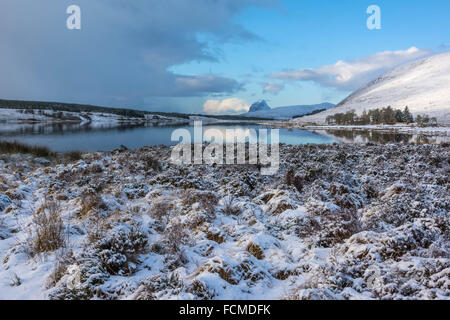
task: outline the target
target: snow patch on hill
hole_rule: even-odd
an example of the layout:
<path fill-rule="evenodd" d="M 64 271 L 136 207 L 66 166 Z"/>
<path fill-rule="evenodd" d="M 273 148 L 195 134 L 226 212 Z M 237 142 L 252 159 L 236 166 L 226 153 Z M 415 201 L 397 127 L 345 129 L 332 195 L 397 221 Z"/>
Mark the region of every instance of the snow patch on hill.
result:
<path fill-rule="evenodd" d="M 322 104 L 310 105 L 302 105 L 283 107 L 276 108 L 268 110 L 264 110 L 243 114 L 243 116 L 250 117 L 254 117 L 267 119 L 284 120 L 290 120 L 296 117 L 311 113 L 318 110 L 328 109 L 332 108 L 335 104 L 327 103 L 320 103 Z"/>
<path fill-rule="evenodd" d="M 413 62 L 402 65 L 383 75 L 370 83 L 365 87 L 355 92 L 339 104 L 334 108 L 318 114 L 298 119 L 295 121 L 302 122 L 309 122 L 324 123 L 327 116 L 333 115 L 337 113 L 345 113 L 354 109 L 359 115 L 365 110 L 380 108 L 390 106 L 396 109 L 403 109 L 406 105 L 414 115 L 427 114 L 433 117 L 437 117 L 438 121 L 442 123 L 450 123 L 450 52 L 447 52 Z"/>

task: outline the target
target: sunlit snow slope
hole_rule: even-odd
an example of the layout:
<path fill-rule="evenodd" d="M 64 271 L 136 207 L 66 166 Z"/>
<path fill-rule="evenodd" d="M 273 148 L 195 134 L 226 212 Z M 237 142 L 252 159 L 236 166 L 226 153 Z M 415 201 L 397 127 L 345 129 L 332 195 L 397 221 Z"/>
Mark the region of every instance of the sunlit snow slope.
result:
<path fill-rule="evenodd" d="M 314 122 L 321 123 L 325 122 L 327 116 L 354 110 L 359 114 L 366 110 L 386 107 L 390 106 L 396 109 L 403 109 L 406 105 L 414 115 L 423 114 L 427 114 L 437 118 L 440 123 L 450 123 L 450 52 L 439 54 L 420 60 L 402 65 L 383 75 L 370 83 L 365 87 L 355 92 L 340 103 L 336 107 L 318 114 L 297 119 L 298 122 Z"/>

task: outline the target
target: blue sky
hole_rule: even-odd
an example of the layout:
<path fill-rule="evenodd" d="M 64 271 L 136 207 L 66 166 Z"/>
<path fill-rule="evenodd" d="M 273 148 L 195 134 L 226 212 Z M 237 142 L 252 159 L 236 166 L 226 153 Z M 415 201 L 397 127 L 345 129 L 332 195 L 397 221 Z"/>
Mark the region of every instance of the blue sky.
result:
<path fill-rule="evenodd" d="M 446 0 L 392 0 L 386 1 L 336 0 L 225 0 L 217 2 L 205 0 L 136 0 L 131 3 L 124 0 L 99 0 L 95 2 L 86 0 L 60 1 L 42 0 L 37 4 L 31 0 L 4 0 L 0 5 L 0 41 L 5 48 L 0 55 L 0 67 L 12 76 L 0 83 L 0 96 L 4 98 L 66 101 L 114 106 L 126 106 L 149 110 L 202 112 L 206 103 L 219 113 L 238 113 L 255 100 L 266 99 L 272 107 L 288 105 L 321 103 L 326 101 L 337 103 L 351 92 L 385 71 L 399 64 L 435 53 L 450 50 L 450 2 Z M 66 19 L 65 8 L 71 4 L 78 4 L 82 11 L 82 29 L 69 31 L 63 27 Z M 374 4 L 381 8 L 382 30 L 370 30 L 366 27 L 367 7 Z"/>

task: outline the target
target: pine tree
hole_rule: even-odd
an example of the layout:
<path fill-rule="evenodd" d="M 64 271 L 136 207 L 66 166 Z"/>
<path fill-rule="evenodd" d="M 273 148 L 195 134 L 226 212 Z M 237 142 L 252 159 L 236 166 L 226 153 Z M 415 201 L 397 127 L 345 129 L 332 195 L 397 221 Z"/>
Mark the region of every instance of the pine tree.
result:
<path fill-rule="evenodd" d="M 404 118 L 403 122 L 409 124 L 414 122 L 414 120 L 413 116 L 410 112 L 408 106 L 406 106 L 403 112 L 403 120 Z"/>

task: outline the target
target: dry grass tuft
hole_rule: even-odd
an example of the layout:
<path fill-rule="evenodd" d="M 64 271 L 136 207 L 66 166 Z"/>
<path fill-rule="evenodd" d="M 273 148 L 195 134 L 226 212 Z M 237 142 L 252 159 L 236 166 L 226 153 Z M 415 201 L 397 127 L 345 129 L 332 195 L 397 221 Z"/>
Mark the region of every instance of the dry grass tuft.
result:
<path fill-rule="evenodd" d="M 64 154 L 64 158 L 68 160 L 70 162 L 74 162 L 82 159 L 83 153 L 79 151 L 72 151 Z"/>
<path fill-rule="evenodd" d="M 160 223 L 162 223 L 163 219 L 167 216 L 169 215 L 171 208 L 171 204 L 166 200 L 158 200 L 153 203 L 150 209 L 150 215 Z"/>
<path fill-rule="evenodd" d="M 51 199 L 45 199 L 43 205 L 34 214 L 32 222 L 33 222 L 34 239 L 33 246 L 35 252 L 38 253 L 49 252 L 53 251 L 66 246 L 66 241 L 64 233 L 64 225 L 60 213 L 60 208 L 59 203 Z"/>
<path fill-rule="evenodd" d="M 67 270 L 70 265 L 74 264 L 75 260 L 73 256 L 73 252 L 70 250 L 62 250 L 57 253 L 55 263 L 52 272 L 49 276 L 46 284 L 47 288 L 51 288 L 55 286 L 63 277 L 66 273 Z"/>
<path fill-rule="evenodd" d="M 246 250 L 256 258 L 259 260 L 263 260 L 264 258 L 264 253 L 262 249 L 258 245 L 254 243 L 251 243 L 247 246 Z"/>
<path fill-rule="evenodd" d="M 168 251 L 175 254 L 179 252 L 180 250 L 180 245 L 182 245 L 186 239 L 187 237 L 184 224 L 180 223 L 175 223 L 166 228 L 165 233 L 165 243 Z"/>
<path fill-rule="evenodd" d="M 208 191 L 201 191 L 189 189 L 189 190 L 184 191 L 183 196 L 183 204 L 187 206 L 191 206 L 197 202 L 203 210 L 204 209 L 210 215 L 214 214 L 217 205 L 219 201 L 218 197 L 212 192 Z"/>
<path fill-rule="evenodd" d="M 221 208 L 220 207 L 220 212 L 228 216 L 233 216 L 231 215 L 237 216 L 241 214 L 241 210 L 240 208 L 236 206 L 235 201 L 233 197 L 229 196 L 230 197 L 226 197 L 223 201 L 223 204 Z"/>
<path fill-rule="evenodd" d="M 81 208 L 82 206 L 80 213 L 79 212 L 80 217 L 85 217 L 89 215 L 91 213 L 98 213 L 99 209 L 103 209 L 106 207 L 100 195 L 89 192 L 85 193 L 83 193 L 81 197 Z"/>
<path fill-rule="evenodd" d="M 295 174 L 295 172 L 293 168 L 289 168 L 289 169 L 286 174 L 285 179 L 285 181 L 286 185 L 290 186 L 294 186 L 298 191 L 298 192 L 302 192 L 303 188 L 303 182 L 301 177 Z"/>
<path fill-rule="evenodd" d="M 51 149 L 46 147 L 36 146 L 32 146 L 25 144 L 20 143 L 16 141 L 12 142 L 0 141 L 0 153 L 9 154 L 31 154 L 37 157 L 49 157 L 57 155 L 49 150 Z"/>

